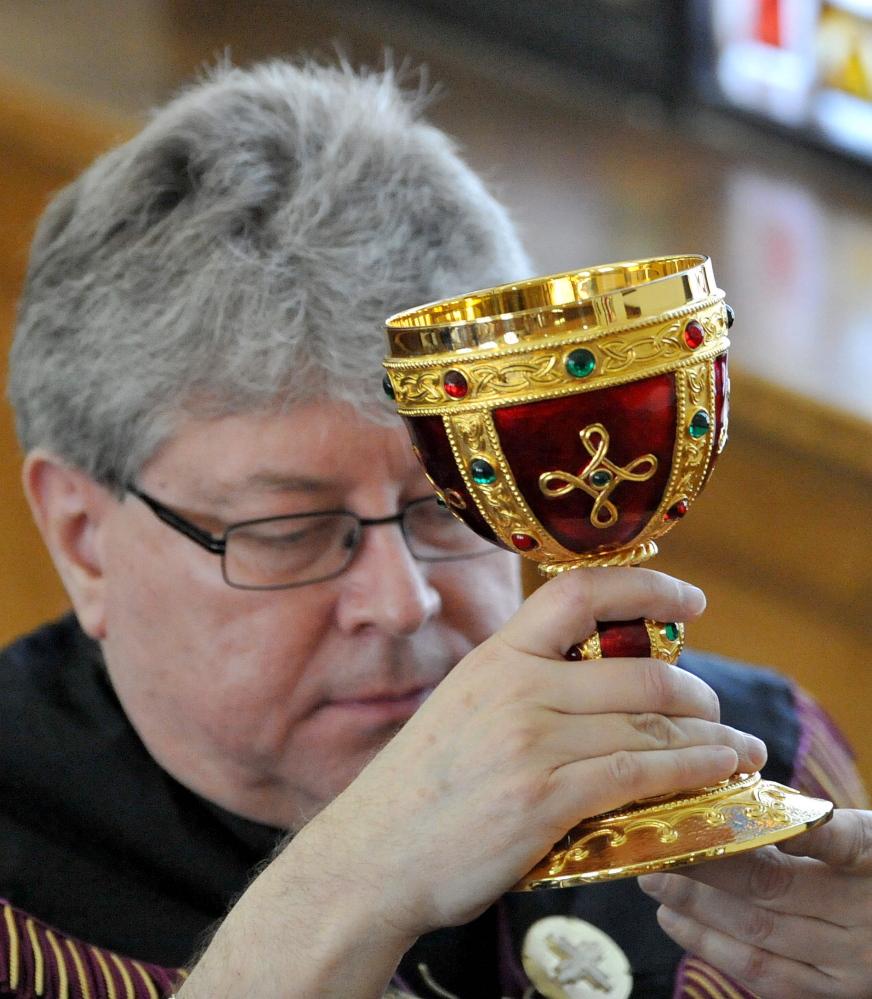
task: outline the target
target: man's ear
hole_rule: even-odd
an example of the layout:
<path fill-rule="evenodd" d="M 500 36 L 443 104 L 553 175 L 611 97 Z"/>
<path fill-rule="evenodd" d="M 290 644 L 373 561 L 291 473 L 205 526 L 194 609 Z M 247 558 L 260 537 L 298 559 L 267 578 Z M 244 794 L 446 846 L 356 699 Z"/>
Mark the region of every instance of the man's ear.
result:
<path fill-rule="evenodd" d="M 23 471 L 23 487 L 35 519 L 85 632 L 97 640 L 105 638 L 105 568 L 101 540 L 101 528 L 111 507 L 116 501 L 113 494 L 81 471 L 71 468 L 52 453 L 37 448 L 26 456 Z"/>

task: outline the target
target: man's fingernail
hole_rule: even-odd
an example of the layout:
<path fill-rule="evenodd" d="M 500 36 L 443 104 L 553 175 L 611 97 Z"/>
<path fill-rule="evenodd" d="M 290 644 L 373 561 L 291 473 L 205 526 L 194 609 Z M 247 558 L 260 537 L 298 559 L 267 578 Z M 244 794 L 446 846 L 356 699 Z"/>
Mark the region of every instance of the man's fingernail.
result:
<path fill-rule="evenodd" d="M 760 767 L 765 762 L 768 756 L 768 751 L 765 742 L 749 733 L 746 737 L 748 750 L 747 755 L 752 758 L 756 759 L 760 759 Z"/>
<path fill-rule="evenodd" d="M 637 880 L 643 891 L 652 894 L 657 894 L 665 885 L 667 876 L 659 873 L 654 873 L 639 876 Z"/>
<path fill-rule="evenodd" d="M 684 581 L 682 584 L 682 599 L 689 612 L 695 614 L 701 614 L 705 609 L 707 601 L 704 592 L 697 587 Z"/>

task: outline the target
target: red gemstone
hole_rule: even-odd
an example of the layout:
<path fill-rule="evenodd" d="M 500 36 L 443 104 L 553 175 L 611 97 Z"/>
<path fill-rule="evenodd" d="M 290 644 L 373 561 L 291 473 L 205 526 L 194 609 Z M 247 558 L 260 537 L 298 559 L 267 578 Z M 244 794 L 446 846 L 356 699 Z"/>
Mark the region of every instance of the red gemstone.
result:
<path fill-rule="evenodd" d="M 703 328 L 697 321 L 691 321 L 686 326 L 684 332 L 684 340 L 691 349 L 697 349 L 703 342 L 705 338 L 705 333 Z"/>
<path fill-rule="evenodd" d="M 583 655 L 580 645 L 573 645 L 564 655 L 564 659 L 568 661 L 580 661 L 583 659 Z"/>
<path fill-rule="evenodd" d="M 465 377 L 461 372 L 454 370 L 450 370 L 444 374 L 443 383 L 445 391 L 450 397 L 457 399 L 464 398 L 467 394 L 469 390 L 468 382 Z"/>
<path fill-rule="evenodd" d="M 535 549 L 540 545 L 537 541 L 529 535 L 518 533 L 511 535 L 511 539 L 516 548 L 522 551 L 530 551 Z"/>
<path fill-rule="evenodd" d="M 687 501 L 683 499 L 674 504 L 664 515 L 664 519 L 668 521 L 673 521 L 681 519 L 688 511 L 689 506 Z"/>

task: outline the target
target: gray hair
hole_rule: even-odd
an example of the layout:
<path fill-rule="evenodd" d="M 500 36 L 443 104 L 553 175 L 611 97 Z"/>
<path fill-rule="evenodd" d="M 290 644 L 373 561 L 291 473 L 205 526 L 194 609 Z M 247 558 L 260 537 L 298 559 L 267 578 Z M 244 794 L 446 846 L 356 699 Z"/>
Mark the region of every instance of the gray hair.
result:
<path fill-rule="evenodd" d="M 356 73 L 345 65 L 334 67 L 276 61 L 247 70 L 224 67 L 182 93 L 157 114 L 137 137 L 102 157 L 52 201 L 36 233 L 10 361 L 10 395 L 23 448 L 42 446 L 107 486 L 121 490 L 172 434 L 181 416 L 208 417 L 292 406 L 326 397 L 348 401 L 377 418 L 388 413 L 381 392 L 384 318 L 402 308 L 529 276 L 529 264 L 506 212 L 458 155 L 450 139 L 421 118 L 427 95 L 403 91 L 393 71 Z"/>

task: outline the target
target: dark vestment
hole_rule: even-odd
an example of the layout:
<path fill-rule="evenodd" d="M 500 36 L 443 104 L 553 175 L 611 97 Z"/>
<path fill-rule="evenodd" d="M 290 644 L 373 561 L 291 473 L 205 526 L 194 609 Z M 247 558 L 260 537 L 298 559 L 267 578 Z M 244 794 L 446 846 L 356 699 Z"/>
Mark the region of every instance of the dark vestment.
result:
<path fill-rule="evenodd" d="M 0 897 L 64 932 L 132 957 L 168 967 L 185 966 L 203 937 L 250 880 L 253 869 L 270 855 L 282 831 L 235 816 L 184 788 L 152 759 L 122 710 L 107 677 L 98 645 L 83 634 L 72 614 L 10 645 L 0 656 Z M 637 998 L 670 999 L 681 952 L 658 928 L 654 915 L 657 906 L 630 880 L 580 888 L 511 895 L 470 926 L 428 934 L 408 953 L 400 970 L 402 979 L 420 995 L 430 995 L 418 976 L 417 965 L 424 962 L 441 987 L 466 999 L 496 999 L 501 993 L 497 939 L 512 940 L 516 956 L 528 925 L 552 912 L 578 915 L 604 929 L 626 952 L 634 970 Z M 770 749 L 765 775 L 789 784 L 801 736 L 793 689 L 783 677 L 706 655 L 686 653 L 680 662 L 719 692 L 723 722 L 762 736 Z"/>

